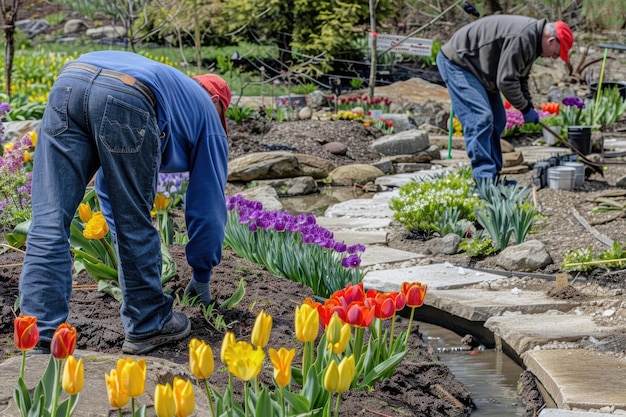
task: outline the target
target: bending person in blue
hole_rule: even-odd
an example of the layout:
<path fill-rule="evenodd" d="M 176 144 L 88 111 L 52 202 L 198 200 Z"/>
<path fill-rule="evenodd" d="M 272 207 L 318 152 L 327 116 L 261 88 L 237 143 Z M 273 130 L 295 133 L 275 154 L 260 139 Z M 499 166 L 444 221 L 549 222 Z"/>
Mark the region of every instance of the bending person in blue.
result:
<path fill-rule="evenodd" d="M 51 89 L 39 134 L 32 180 L 32 222 L 28 235 L 25 259 L 20 284 L 20 313 L 37 317 L 40 334 L 40 351 L 45 351 L 56 328 L 67 319 L 72 288 L 72 264 L 68 239 L 70 224 L 89 182 L 97 172 L 96 189 L 118 256 L 118 275 L 123 298 L 120 313 L 126 337 L 121 351 L 130 354 L 145 354 L 164 344 L 182 340 L 190 334 L 190 321 L 183 313 L 173 312 L 173 298 L 162 291 L 161 280 L 162 264 L 159 233 L 152 223 L 151 215 L 159 172 L 190 172 L 185 204 L 185 217 L 189 239 L 186 249 L 187 260 L 193 269 L 193 276 L 186 290 L 207 305 L 211 300 L 209 285 L 212 270 L 221 260 L 226 219 L 225 188 L 228 166 L 228 148 L 225 113 L 230 103 L 231 93 L 226 81 L 213 74 L 190 77 L 172 67 L 130 52 L 116 51 L 89 52 L 64 66 Z"/>

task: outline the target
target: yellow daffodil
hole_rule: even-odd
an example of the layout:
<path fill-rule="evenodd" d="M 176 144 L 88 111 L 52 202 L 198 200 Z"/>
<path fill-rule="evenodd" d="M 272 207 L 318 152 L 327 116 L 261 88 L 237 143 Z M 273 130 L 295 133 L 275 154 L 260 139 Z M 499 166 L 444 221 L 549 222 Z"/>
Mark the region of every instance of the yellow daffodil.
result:
<path fill-rule="evenodd" d="M 355 374 L 355 364 L 354 355 L 352 355 L 342 359 L 339 365 L 332 359 L 325 373 L 323 384 L 325 389 L 330 392 L 336 392 L 341 394 L 349 389 Z"/>
<path fill-rule="evenodd" d="M 319 329 L 319 314 L 315 308 L 307 304 L 303 304 L 296 308 L 295 319 L 295 329 L 297 338 L 303 342 L 310 342 L 316 339 Z"/>
<path fill-rule="evenodd" d="M 291 364 L 295 356 L 296 351 L 293 349 L 288 350 L 282 346 L 278 351 L 272 348 L 269 349 L 269 356 L 274 368 L 274 378 L 277 384 L 281 389 L 288 385 L 291 379 Z"/>
<path fill-rule="evenodd" d="M 154 397 L 154 407 L 157 417 L 170 417 L 174 416 L 176 411 L 176 407 L 174 398 L 173 391 L 169 383 L 164 384 L 157 384 L 155 388 Z"/>
<path fill-rule="evenodd" d="M 27 133 L 29 137 L 30 135 L 31 140 L 32 148 L 35 148 L 37 143 L 38 135 L 36 131 L 30 131 Z"/>
<path fill-rule="evenodd" d="M 213 352 L 210 346 L 203 341 L 194 338 L 190 341 L 189 348 L 189 353 L 190 369 L 194 376 L 200 379 L 205 379 L 214 373 L 214 361 Z"/>
<path fill-rule="evenodd" d="M 97 240 L 102 239 L 108 232 L 108 226 L 104 217 L 101 212 L 95 212 L 87 223 L 83 232 L 83 236 L 88 239 Z"/>
<path fill-rule="evenodd" d="M 175 405 L 175 417 L 187 417 L 193 413 L 195 406 L 195 401 L 193 387 L 189 380 L 184 380 L 175 376 L 173 386 L 173 394 Z"/>
<path fill-rule="evenodd" d="M 253 345 L 259 348 L 264 348 L 268 344 L 271 331 L 273 318 L 262 310 L 257 316 L 253 327 L 251 337 L 251 341 Z"/>
<path fill-rule="evenodd" d="M 160 211 L 165 211 L 170 203 L 171 199 L 166 197 L 165 195 L 161 193 L 157 193 L 155 197 L 154 204 L 154 206 L 155 210 Z"/>
<path fill-rule="evenodd" d="M 120 377 L 122 395 L 132 398 L 137 397 L 144 393 L 146 373 L 146 363 L 144 359 L 141 359 L 137 361 L 129 358 L 123 358 L 118 360 L 117 365 L 117 372 Z"/>
<path fill-rule="evenodd" d="M 265 355 L 262 349 L 256 349 L 250 344 L 244 341 L 240 341 L 228 346 L 224 354 L 224 358 L 228 368 L 229 372 L 238 378 L 244 381 L 248 381 L 255 377 L 260 373 Z"/>
<path fill-rule="evenodd" d="M 230 345 L 234 345 L 236 343 L 236 339 L 234 333 L 232 332 L 227 332 L 223 340 L 220 351 L 220 359 L 222 363 L 226 364 L 225 353 Z"/>
<path fill-rule="evenodd" d="M 107 393 L 109 401 L 112 407 L 116 409 L 120 409 L 126 406 L 129 402 L 130 398 L 122 393 L 121 386 L 120 376 L 116 369 L 111 369 L 110 375 L 105 373 L 105 378 L 107 389 Z"/>
<path fill-rule="evenodd" d="M 84 368 L 82 359 L 77 361 L 72 355 L 67 357 L 64 367 L 62 378 L 62 387 L 64 391 L 70 395 L 76 395 L 83 389 L 84 383 Z"/>
<path fill-rule="evenodd" d="M 88 223 L 91 218 L 92 218 L 93 214 L 91 208 L 91 206 L 87 203 L 81 203 L 78 208 L 79 217 L 83 223 Z"/>
<path fill-rule="evenodd" d="M 344 323 L 341 327 L 340 334 L 340 338 L 337 342 L 328 344 L 328 348 L 331 349 L 333 354 L 340 354 L 344 352 L 350 340 L 352 333 L 350 324 Z"/>

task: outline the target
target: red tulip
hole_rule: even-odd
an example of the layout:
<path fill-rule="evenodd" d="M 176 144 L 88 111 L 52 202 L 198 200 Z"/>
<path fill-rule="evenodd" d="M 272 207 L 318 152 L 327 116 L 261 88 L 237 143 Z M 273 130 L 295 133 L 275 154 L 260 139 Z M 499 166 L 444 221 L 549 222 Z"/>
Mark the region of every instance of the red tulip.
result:
<path fill-rule="evenodd" d="M 61 323 L 53 335 L 50 346 L 51 354 L 57 359 L 65 359 L 69 356 L 72 355 L 76 345 L 76 341 L 77 333 L 75 328 L 66 323 Z"/>
<path fill-rule="evenodd" d="M 410 307 L 418 307 L 422 306 L 427 290 L 427 285 L 416 282 L 411 283 L 403 282 L 401 291 L 405 294 L 406 300 L 406 305 Z"/>
<path fill-rule="evenodd" d="M 28 316 L 21 314 L 14 319 L 14 341 L 16 345 L 20 350 L 24 351 L 33 349 L 37 344 L 39 337 L 39 331 L 36 324 L 37 320 L 35 316 Z"/>
<path fill-rule="evenodd" d="M 375 317 L 384 320 L 391 318 L 395 314 L 396 310 L 394 301 L 386 294 L 380 293 L 374 298 L 367 299 L 373 305 L 375 312 Z"/>
<path fill-rule="evenodd" d="M 372 307 L 368 307 L 362 303 L 355 302 L 348 306 L 346 317 L 346 322 L 351 325 L 358 327 L 364 328 L 369 327 L 373 320 L 375 312 L 375 308 Z"/>

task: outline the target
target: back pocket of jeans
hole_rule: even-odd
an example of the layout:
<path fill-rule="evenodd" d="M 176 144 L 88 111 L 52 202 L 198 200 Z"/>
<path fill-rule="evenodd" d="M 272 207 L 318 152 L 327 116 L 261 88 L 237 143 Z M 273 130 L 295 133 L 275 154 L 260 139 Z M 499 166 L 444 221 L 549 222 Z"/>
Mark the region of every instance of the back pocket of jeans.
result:
<path fill-rule="evenodd" d="M 68 104 L 71 91 L 71 87 L 55 87 L 53 86 L 50 92 L 48 100 L 48 104 L 44 113 L 42 120 L 41 128 L 48 134 L 54 137 L 66 131 L 68 127 Z"/>
<path fill-rule="evenodd" d="M 111 153 L 136 153 L 140 150 L 147 132 L 148 127 L 149 113 L 140 108 L 111 96 L 107 98 L 106 106 L 99 131 L 99 139 Z"/>

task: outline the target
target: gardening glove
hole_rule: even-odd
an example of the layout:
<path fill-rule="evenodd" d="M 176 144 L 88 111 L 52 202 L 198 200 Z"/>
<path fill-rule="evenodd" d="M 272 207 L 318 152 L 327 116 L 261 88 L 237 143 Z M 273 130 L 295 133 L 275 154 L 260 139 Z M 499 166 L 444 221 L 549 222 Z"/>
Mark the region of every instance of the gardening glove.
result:
<path fill-rule="evenodd" d="M 197 281 L 192 278 L 186 288 L 185 287 L 184 295 L 190 297 L 196 297 L 197 295 L 199 301 L 205 306 L 209 306 L 212 301 L 210 291 L 210 282 L 201 282 Z"/>
<path fill-rule="evenodd" d="M 525 123 L 538 123 L 539 121 L 539 116 L 537 112 L 532 108 L 528 111 L 528 112 L 523 114 L 523 118 Z"/>

